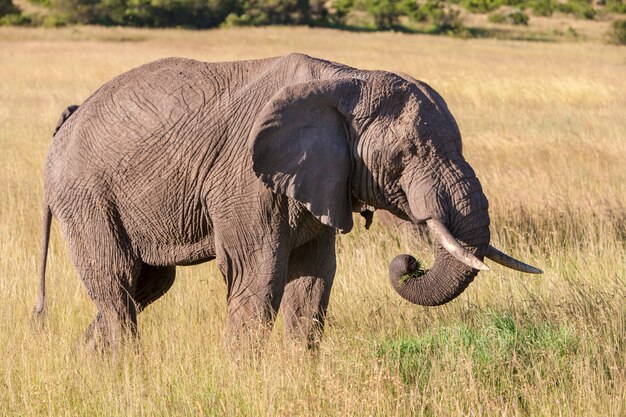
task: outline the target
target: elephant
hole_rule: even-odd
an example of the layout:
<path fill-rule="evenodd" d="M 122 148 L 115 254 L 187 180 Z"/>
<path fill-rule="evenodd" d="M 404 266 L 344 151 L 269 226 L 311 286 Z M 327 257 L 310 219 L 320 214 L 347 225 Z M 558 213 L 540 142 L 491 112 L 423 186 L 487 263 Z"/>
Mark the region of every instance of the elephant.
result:
<path fill-rule="evenodd" d="M 400 255 L 390 263 L 389 278 L 398 294 L 412 303 L 429 306 L 445 304 L 460 295 L 480 270 L 488 270 L 484 257 L 526 273 L 542 273 L 538 269 L 514 259 L 490 245 L 488 201 L 472 168 L 463 157 L 460 130 L 442 97 L 427 84 L 402 73 L 363 70 L 297 53 L 286 56 L 235 62 L 208 63 L 184 58 L 164 58 L 125 72 L 103 85 L 79 106 L 71 106 L 62 114 L 46 157 L 44 175 L 43 249 L 35 316 L 42 316 L 46 309 L 45 286 L 46 257 L 52 218 L 56 218 L 72 261 L 99 313 L 87 330 L 88 339 L 115 345 L 137 334 L 137 314 L 168 291 L 175 279 L 176 267 L 215 260 L 227 286 L 226 341 L 242 341 L 249 337 L 261 342 L 267 338 L 280 307 L 287 334 L 313 348 L 320 343 L 336 267 L 335 245 L 336 233 L 348 233 L 353 227 L 353 213 L 361 213 L 370 224 L 374 210 L 385 210 L 400 219 L 428 227 L 437 245 L 435 264 L 423 274 L 416 274 L 417 262 L 410 255 Z"/>

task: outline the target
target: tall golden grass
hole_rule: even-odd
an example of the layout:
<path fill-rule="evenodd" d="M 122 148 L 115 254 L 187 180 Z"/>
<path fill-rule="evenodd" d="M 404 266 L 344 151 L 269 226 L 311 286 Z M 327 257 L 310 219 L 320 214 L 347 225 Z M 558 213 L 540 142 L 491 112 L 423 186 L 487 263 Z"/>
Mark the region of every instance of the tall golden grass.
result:
<path fill-rule="evenodd" d="M 321 415 L 626 416 L 626 214 L 626 49 L 607 45 L 534 43 L 487 40 L 461 40 L 389 33 L 361 34 L 322 30 L 277 28 L 201 31 L 112 29 L 82 27 L 57 30 L 0 28 L 0 415 L 24 416 Z M 338 241 L 338 267 L 324 342 L 316 357 L 284 339 L 280 319 L 263 355 L 249 360 L 233 360 L 224 349 L 225 287 L 213 263 L 180 269 L 177 281 L 168 295 L 140 315 L 140 345 L 115 358 L 84 353 L 76 344 L 95 311 L 69 261 L 59 230 L 53 225 L 48 274 L 49 313 L 45 330 L 33 331 L 28 322 L 35 299 L 42 197 L 42 165 L 55 122 L 64 106 L 81 102 L 95 89 L 118 73 L 159 57 L 175 55 L 215 61 L 273 56 L 298 51 L 364 68 L 403 71 L 429 83 L 445 97 L 464 134 L 464 153 L 479 175 L 490 201 L 493 239 L 499 247 L 546 270 L 543 276 L 528 276 L 497 266 L 477 279 L 458 300 L 437 308 L 416 307 L 400 299 L 386 282 L 387 261 L 400 252 L 412 253 L 429 262 L 432 258 L 429 248 L 408 234 L 389 231 L 377 224 L 367 233 L 361 225 Z"/>

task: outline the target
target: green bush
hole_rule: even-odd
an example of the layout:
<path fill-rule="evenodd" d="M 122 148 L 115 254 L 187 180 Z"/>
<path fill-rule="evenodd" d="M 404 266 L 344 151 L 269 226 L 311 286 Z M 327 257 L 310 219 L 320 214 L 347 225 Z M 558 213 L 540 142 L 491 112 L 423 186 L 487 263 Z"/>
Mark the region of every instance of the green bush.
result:
<path fill-rule="evenodd" d="M 323 4 L 319 0 L 311 3 L 307 0 L 246 0 L 239 6 L 240 14 L 233 13 L 229 14 L 224 22 L 225 26 L 236 26 L 247 25 L 254 26 L 278 24 L 311 24 L 325 18 L 326 14 L 326 10 Z"/>
<path fill-rule="evenodd" d="M 32 19 L 28 16 L 23 15 L 17 7 L 13 4 L 12 0 L 0 0 L 0 26 L 10 25 L 17 26 L 32 25 Z"/>
<path fill-rule="evenodd" d="M 532 10 L 534 15 L 539 16 L 544 16 L 548 17 L 552 15 L 555 7 L 554 0 L 534 0 L 529 4 Z"/>
<path fill-rule="evenodd" d="M 60 14 L 55 13 L 51 13 L 51 14 L 46 15 L 41 23 L 44 27 L 61 27 L 66 25 L 67 24 L 67 20 L 65 16 Z"/>
<path fill-rule="evenodd" d="M 398 26 L 399 22 L 399 18 L 403 13 L 398 0 L 364 0 L 363 3 L 368 14 L 373 17 L 375 26 L 377 29 L 382 30 L 391 29 Z"/>
<path fill-rule="evenodd" d="M 528 4 L 529 0 L 448 0 L 452 3 L 456 3 L 460 5 L 469 11 L 473 13 L 487 13 L 491 12 L 495 10 L 501 6 L 512 6 L 523 7 Z"/>
<path fill-rule="evenodd" d="M 52 4 L 51 0 L 28 0 L 29 2 L 30 3 L 44 6 L 48 7 L 52 5 Z"/>
<path fill-rule="evenodd" d="M 494 12 L 488 16 L 488 21 L 498 24 L 502 24 L 506 22 L 506 18 L 504 14 L 498 12 Z"/>
<path fill-rule="evenodd" d="M 0 26 L 27 26 L 32 24 L 32 19 L 28 16 L 18 13 L 13 13 L 11 14 L 7 14 L 1 17 L 0 18 Z"/>
<path fill-rule="evenodd" d="M 508 12 L 504 13 L 495 12 L 489 15 L 488 20 L 491 22 L 500 24 L 505 23 L 513 25 L 527 25 L 528 23 L 529 17 L 519 9 L 514 9 Z"/>
<path fill-rule="evenodd" d="M 463 0 L 461 3 L 462 6 L 468 10 L 474 13 L 486 13 L 494 10 L 504 3 L 499 0 Z"/>
<path fill-rule="evenodd" d="M 507 22 L 513 25 L 528 25 L 529 16 L 520 10 L 516 9 L 511 11 L 506 14 L 506 18 Z"/>
<path fill-rule="evenodd" d="M 610 31 L 609 32 L 609 40 L 613 43 L 617 44 L 626 45 L 626 20 L 616 20 L 612 22 Z"/>
<path fill-rule="evenodd" d="M 411 20 L 419 22 L 433 22 L 441 19 L 445 12 L 444 8 L 445 2 L 438 0 L 428 0 L 422 4 L 418 4 L 414 1 L 409 0 L 402 3 L 403 10 L 405 13 Z"/>
<path fill-rule="evenodd" d="M 404 15 L 407 15 L 412 21 L 421 22 L 427 22 L 431 24 L 425 29 L 429 33 L 444 33 L 457 34 L 462 31 L 463 27 L 460 17 L 460 12 L 451 8 L 442 0 L 428 0 L 424 3 L 418 4 L 413 1 L 409 0 L 401 3 L 401 9 Z"/>
<path fill-rule="evenodd" d="M 605 11 L 611 13 L 618 13 L 625 14 L 626 12 L 626 1 L 624 0 L 607 0 L 606 3 L 605 7 Z"/>
<path fill-rule="evenodd" d="M 344 24 L 346 17 L 354 7 L 354 0 L 334 0 L 332 4 L 333 13 L 329 14 L 330 19 L 333 23 L 338 24 Z"/>
<path fill-rule="evenodd" d="M 568 0 L 567 3 L 557 3 L 556 9 L 564 13 L 572 14 L 577 17 L 583 19 L 593 19 L 596 13 L 591 4 L 591 0 Z"/>

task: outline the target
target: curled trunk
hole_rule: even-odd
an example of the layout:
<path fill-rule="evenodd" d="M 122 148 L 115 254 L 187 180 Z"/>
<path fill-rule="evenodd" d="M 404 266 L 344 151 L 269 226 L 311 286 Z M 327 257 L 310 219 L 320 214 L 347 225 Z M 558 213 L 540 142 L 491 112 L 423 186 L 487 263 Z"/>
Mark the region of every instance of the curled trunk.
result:
<path fill-rule="evenodd" d="M 427 306 L 435 306 L 447 303 L 461 294 L 473 280 L 479 271 L 467 266 L 453 257 L 441 247 L 438 247 L 435 263 L 432 268 L 422 275 L 416 274 L 418 267 L 416 259 L 410 255 L 402 254 L 393 259 L 389 267 L 389 276 L 392 286 L 399 295 L 411 303 Z"/>

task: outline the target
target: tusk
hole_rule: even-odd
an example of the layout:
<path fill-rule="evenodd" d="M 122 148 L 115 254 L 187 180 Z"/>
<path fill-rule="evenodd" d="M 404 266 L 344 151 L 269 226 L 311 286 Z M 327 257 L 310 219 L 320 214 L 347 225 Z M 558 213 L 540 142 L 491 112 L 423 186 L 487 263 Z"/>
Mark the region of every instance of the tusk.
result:
<path fill-rule="evenodd" d="M 433 234 L 444 248 L 454 257 L 465 264 L 475 269 L 486 271 L 491 269 L 470 252 L 463 248 L 455 239 L 442 222 L 434 219 L 430 219 L 425 222 Z"/>
<path fill-rule="evenodd" d="M 541 274 L 544 272 L 542 270 L 529 265 L 517 260 L 493 247 L 494 246 L 489 245 L 487 253 L 485 256 L 495 262 L 512 269 L 522 272 L 534 274 Z"/>

